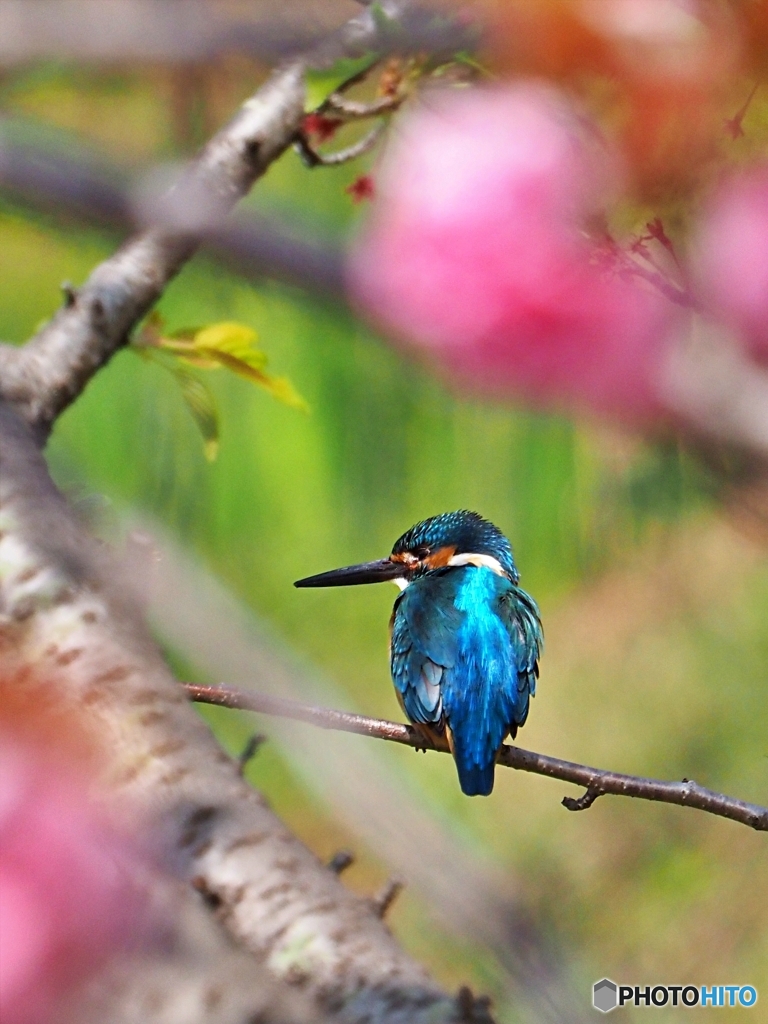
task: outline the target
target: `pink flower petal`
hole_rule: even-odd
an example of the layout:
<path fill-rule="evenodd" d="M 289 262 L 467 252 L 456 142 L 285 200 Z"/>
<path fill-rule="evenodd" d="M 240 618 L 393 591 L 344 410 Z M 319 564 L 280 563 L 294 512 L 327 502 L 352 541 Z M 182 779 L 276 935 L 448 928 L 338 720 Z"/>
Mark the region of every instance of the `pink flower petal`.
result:
<path fill-rule="evenodd" d="M 585 407 L 626 419 L 649 419 L 659 414 L 655 387 L 674 315 L 667 300 L 646 286 L 608 276 L 595 262 L 583 228 L 616 186 L 611 158 L 589 126 L 554 92 L 534 83 L 511 87 L 429 95 L 421 107 L 400 124 L 379 176 L 379 200 L 351 252 L 348 276 L 351 294 L 363 311 L 392 334 L 416 348 L 465 385 L 499 395 L 512 395 L 536 404 Z"/>

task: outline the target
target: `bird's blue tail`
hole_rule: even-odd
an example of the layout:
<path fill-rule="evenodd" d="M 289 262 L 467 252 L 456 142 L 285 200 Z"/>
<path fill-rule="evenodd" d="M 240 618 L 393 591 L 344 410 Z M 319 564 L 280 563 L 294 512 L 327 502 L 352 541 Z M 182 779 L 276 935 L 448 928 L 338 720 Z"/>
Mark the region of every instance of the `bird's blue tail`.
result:
<path fill-rule="evenodd" d="M 494 784 L 495 760 L 484 766 L 463 763 L 459 756 L 455 755 L 456 765 L 461 789 L 464 794 L 468 796 L 482 795 L 487 796 L 491 794 Z"/>

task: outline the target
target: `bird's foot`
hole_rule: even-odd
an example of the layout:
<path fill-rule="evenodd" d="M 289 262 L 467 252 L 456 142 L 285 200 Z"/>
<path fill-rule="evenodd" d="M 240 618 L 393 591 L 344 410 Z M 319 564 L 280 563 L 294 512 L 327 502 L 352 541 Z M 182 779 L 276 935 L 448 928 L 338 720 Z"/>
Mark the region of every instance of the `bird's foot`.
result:
<path fill-rule="evenodd" d="M 424 753 L 428 750 L 434 750 L 441 749 L 440 737 L 433 727 L 420 723 L 413 723 L 410 727 L 412 731 L 414 742 L 414 750 Z"/>

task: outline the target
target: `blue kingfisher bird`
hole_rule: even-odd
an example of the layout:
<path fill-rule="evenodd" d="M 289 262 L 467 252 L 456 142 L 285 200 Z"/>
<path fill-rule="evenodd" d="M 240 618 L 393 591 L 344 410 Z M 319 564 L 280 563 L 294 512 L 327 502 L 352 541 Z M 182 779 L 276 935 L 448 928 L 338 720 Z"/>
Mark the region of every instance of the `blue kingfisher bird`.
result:
<path fill-rule="evenodd" d="M 538 606 L 521 587 L 509 541 L 497 527 L 474 512 L 463 510 L 437 515 L 415 525 L 398 539 L 389 558 L 321 573 L 295 582 L 296 587 L 327 587 L 394 581 L 401 591 L 395 603 L 390 624 L 390 668 L 399 701 L 410 722 L 427 733 L 445 734 L 455 761 L 462 791 L 467 795 L 489 795 L 493 790 L 495 761 L 504 739 L 524 724 L 535 689 L 543 637 Z"/>

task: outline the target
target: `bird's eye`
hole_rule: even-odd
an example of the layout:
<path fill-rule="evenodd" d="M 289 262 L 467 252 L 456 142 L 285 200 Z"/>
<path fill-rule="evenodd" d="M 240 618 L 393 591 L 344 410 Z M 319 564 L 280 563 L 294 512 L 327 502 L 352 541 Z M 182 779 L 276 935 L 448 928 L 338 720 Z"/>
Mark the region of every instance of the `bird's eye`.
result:
<path fill-rule="evenodd" d="M 425 559 L 430 553 L 429 547 L 425 545 L 421 545 L 413 550 L 414 556 L 420 560 Z"/>

